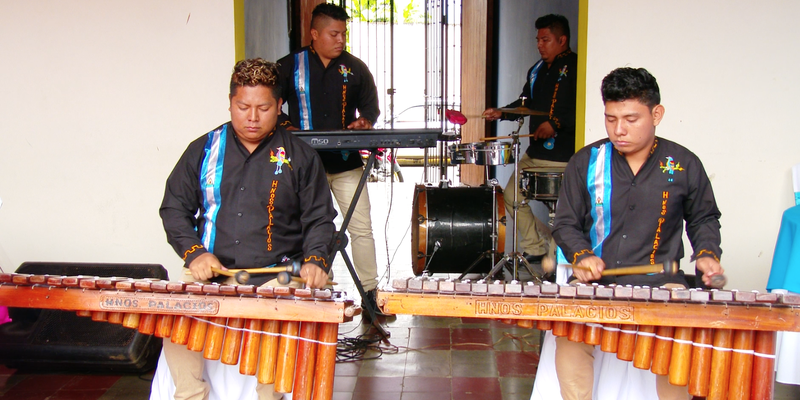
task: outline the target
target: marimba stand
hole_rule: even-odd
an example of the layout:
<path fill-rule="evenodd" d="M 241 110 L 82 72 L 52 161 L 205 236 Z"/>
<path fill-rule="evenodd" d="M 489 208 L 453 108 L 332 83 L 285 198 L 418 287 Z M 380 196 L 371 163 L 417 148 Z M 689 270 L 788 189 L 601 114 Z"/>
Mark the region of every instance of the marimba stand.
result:
<path fill-rule="evenodd" d="M 370 316 L 372 326 L 379 332 L 384 339 L 388 339 L 391 334 L 381 326 L 376 317 L 376 311 L 373 307 L 371 302 L 363 300 L 366 299 L 366 294 L 358 276 L 346 251 L 347 239 L 345 232 L 367 180 L 370 171 L 375 162 L 377 148 L 367 150 L 370 154 L 348 210 L 345 215 L 341 226 L 334 238 L 334 246 L 329 258 L 332 262 L 337 252 L 341 253 L 341 255 L 350 273 L 354 283 L 364 303 Z"/>

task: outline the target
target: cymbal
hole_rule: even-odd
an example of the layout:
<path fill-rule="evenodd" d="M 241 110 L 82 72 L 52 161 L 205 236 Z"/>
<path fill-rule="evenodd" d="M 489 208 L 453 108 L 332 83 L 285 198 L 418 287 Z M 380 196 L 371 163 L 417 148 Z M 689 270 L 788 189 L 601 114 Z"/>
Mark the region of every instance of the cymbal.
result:
<path fill-rule="evenodd" d="M 548 116 L 549 114 L 548 112 L 540 111 L 533 110 L 526 107 L 517 107 L 515 108 L 497 108 L 497 110 L 506 113 L 522 115 Z"/>

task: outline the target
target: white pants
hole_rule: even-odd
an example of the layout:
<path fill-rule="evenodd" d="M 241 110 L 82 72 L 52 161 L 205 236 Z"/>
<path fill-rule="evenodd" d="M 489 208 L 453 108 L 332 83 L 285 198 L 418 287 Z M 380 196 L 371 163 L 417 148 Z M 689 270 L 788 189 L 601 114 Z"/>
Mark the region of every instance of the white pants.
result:
<path fill-rule="evenodd" d="M 370 214 L 371 208 L 367 188 L 365 184 L 347 228 L 349 234 L 354 268 L 365 291 L 369 291 L 377 287 L 377 268 L 376 253 Z M 327 179 L 334 197 L 344 218 L 350 206 L 363 172 L 363 168 L 358 168 L 353 170 L 335 174 L 327 174 Z"/>

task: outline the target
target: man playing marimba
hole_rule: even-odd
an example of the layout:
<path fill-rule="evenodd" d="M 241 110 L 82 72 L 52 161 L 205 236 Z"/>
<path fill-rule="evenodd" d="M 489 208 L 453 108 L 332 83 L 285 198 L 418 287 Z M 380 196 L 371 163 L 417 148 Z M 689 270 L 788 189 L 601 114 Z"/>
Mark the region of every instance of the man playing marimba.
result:
<path fill-rule="evenodd" d="M 281 105 L 277 65 L 260 59 L 238 61 L 231 77 L 229 93 L 231 120 L 191 143 L 168 178 L 160 213 L 169 242 L 185 262 L 195 280 L 209 280 L 218 275 L 211 268 L 257 268 L 281 262 L 284 257 L 302 254 L 303 262 L 300 274 L 311 288 L 322 288 L 326 284 L 330 267 L 335 212 L 322 163 L 315 150 L 276 124 Z M 210 387 L 202 378 L 204 365 L 203 353 L 190 351 L 184 346 L 164 340 L 164 351 L 176 389 L 174 399 L 207 399 Z M 282 398 L 270 385 L 258 384 L 257 389 L 259 399 Z"/>
<path fill-rule="evenodd" d="M 720 263 L 720 215 L 709 180 L 699 158 L 684 147 L 654 135 L 664 113 L 656 80 L 646 69 L 620 68 L 613 71 L 603 79 L 601 88 L 605 111 L 605 122 L 608 138 L 586 146 L 572 157 L 565 171 L 552 234 L 567 261 L 573 265 L 574 278 L 582 282 L 593 282 L 676 287 L 687 286 L 682 273 L 672 276 L 660 275 L 602 276 L 602 270 L 641 264 L 667 263 L 683 258 L 682 236 L 684 221 L 694 251 L 692 257 L 704 283 L 709 285 L 711 276 L 723 273 Z M 559 337 L 556 341 L 556 368 L 562 395 L 565 400 L 591 399 L 594 379 L 592 346 Z M 666 376 L 658 376 L 656 382 L 659 399 L 688 399 L 687 387 L 670 385 Z"/>

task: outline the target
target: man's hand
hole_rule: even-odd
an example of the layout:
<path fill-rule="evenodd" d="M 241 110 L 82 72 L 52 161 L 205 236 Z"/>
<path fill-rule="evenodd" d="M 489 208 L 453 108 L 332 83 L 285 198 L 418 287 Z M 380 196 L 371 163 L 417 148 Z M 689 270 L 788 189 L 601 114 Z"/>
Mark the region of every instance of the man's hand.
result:
<path fill-rule="evenodd" d="M 711 278 L 715 275 L 724 274 L 724 270 L 718 261 L 712 257 L 701 257 L 696 259 L 696 268 L 703 273 L 702 280 L 707 286 L 711 287 Z"/>
<path fill-rule="evenodd" d="M 209 280 L 213 277 L 218 276 L 218 274 L 211 271 L 211 267 L 215 267 L 224 270 L 228 270 L 221 263 L 213 253 L 204 253 L 193 260 L 189 266 L 193 278 L 198 281 L 205 281 Z"/>
<path fill-rule="evenodd" d="M 373 126 L 371 122 L 365 118 L 364 117 L 360 117 L 347 126 L 347 129 L 363 130 L 372 129 Z"/>
<path fill-rule="evenodd" d="M 578 264 L 579 265 L 591 268 L 591 270 L 573 268 L 573 274 L 580 282 L 586 283 L 600 279 L 602 275 L 601 274 L 605 267 L 605 265 L 602 259 L 596 256 L 590 256 L 581 260 Z"/>
<path fill-rule="evenodd" d="M 300 275 L 302 278 L 306 279 L 306 286 L 309 288 L 313 288 L 322 289 L 327 284 L 328 278 L 328 274 L 318 266 L 312 263 L 304 263 L 301 268 Z"/>
<path fill-rule="evenodd" d="M 555 135 L 555 131 L 549 121 L 545 121 L 539 125 L 533 134 L 533 138 L 538 140 L 541 139 L 547 139 L 552 137 Z"/>
<path fill-rule="evenodd" d="M 502 112 L 498 110 L 495 108 L 489 108 L 484 111 L 482 115 L 484 116 L 487 121 L 494 121 L 500 119 L 502 116 Z"/>

